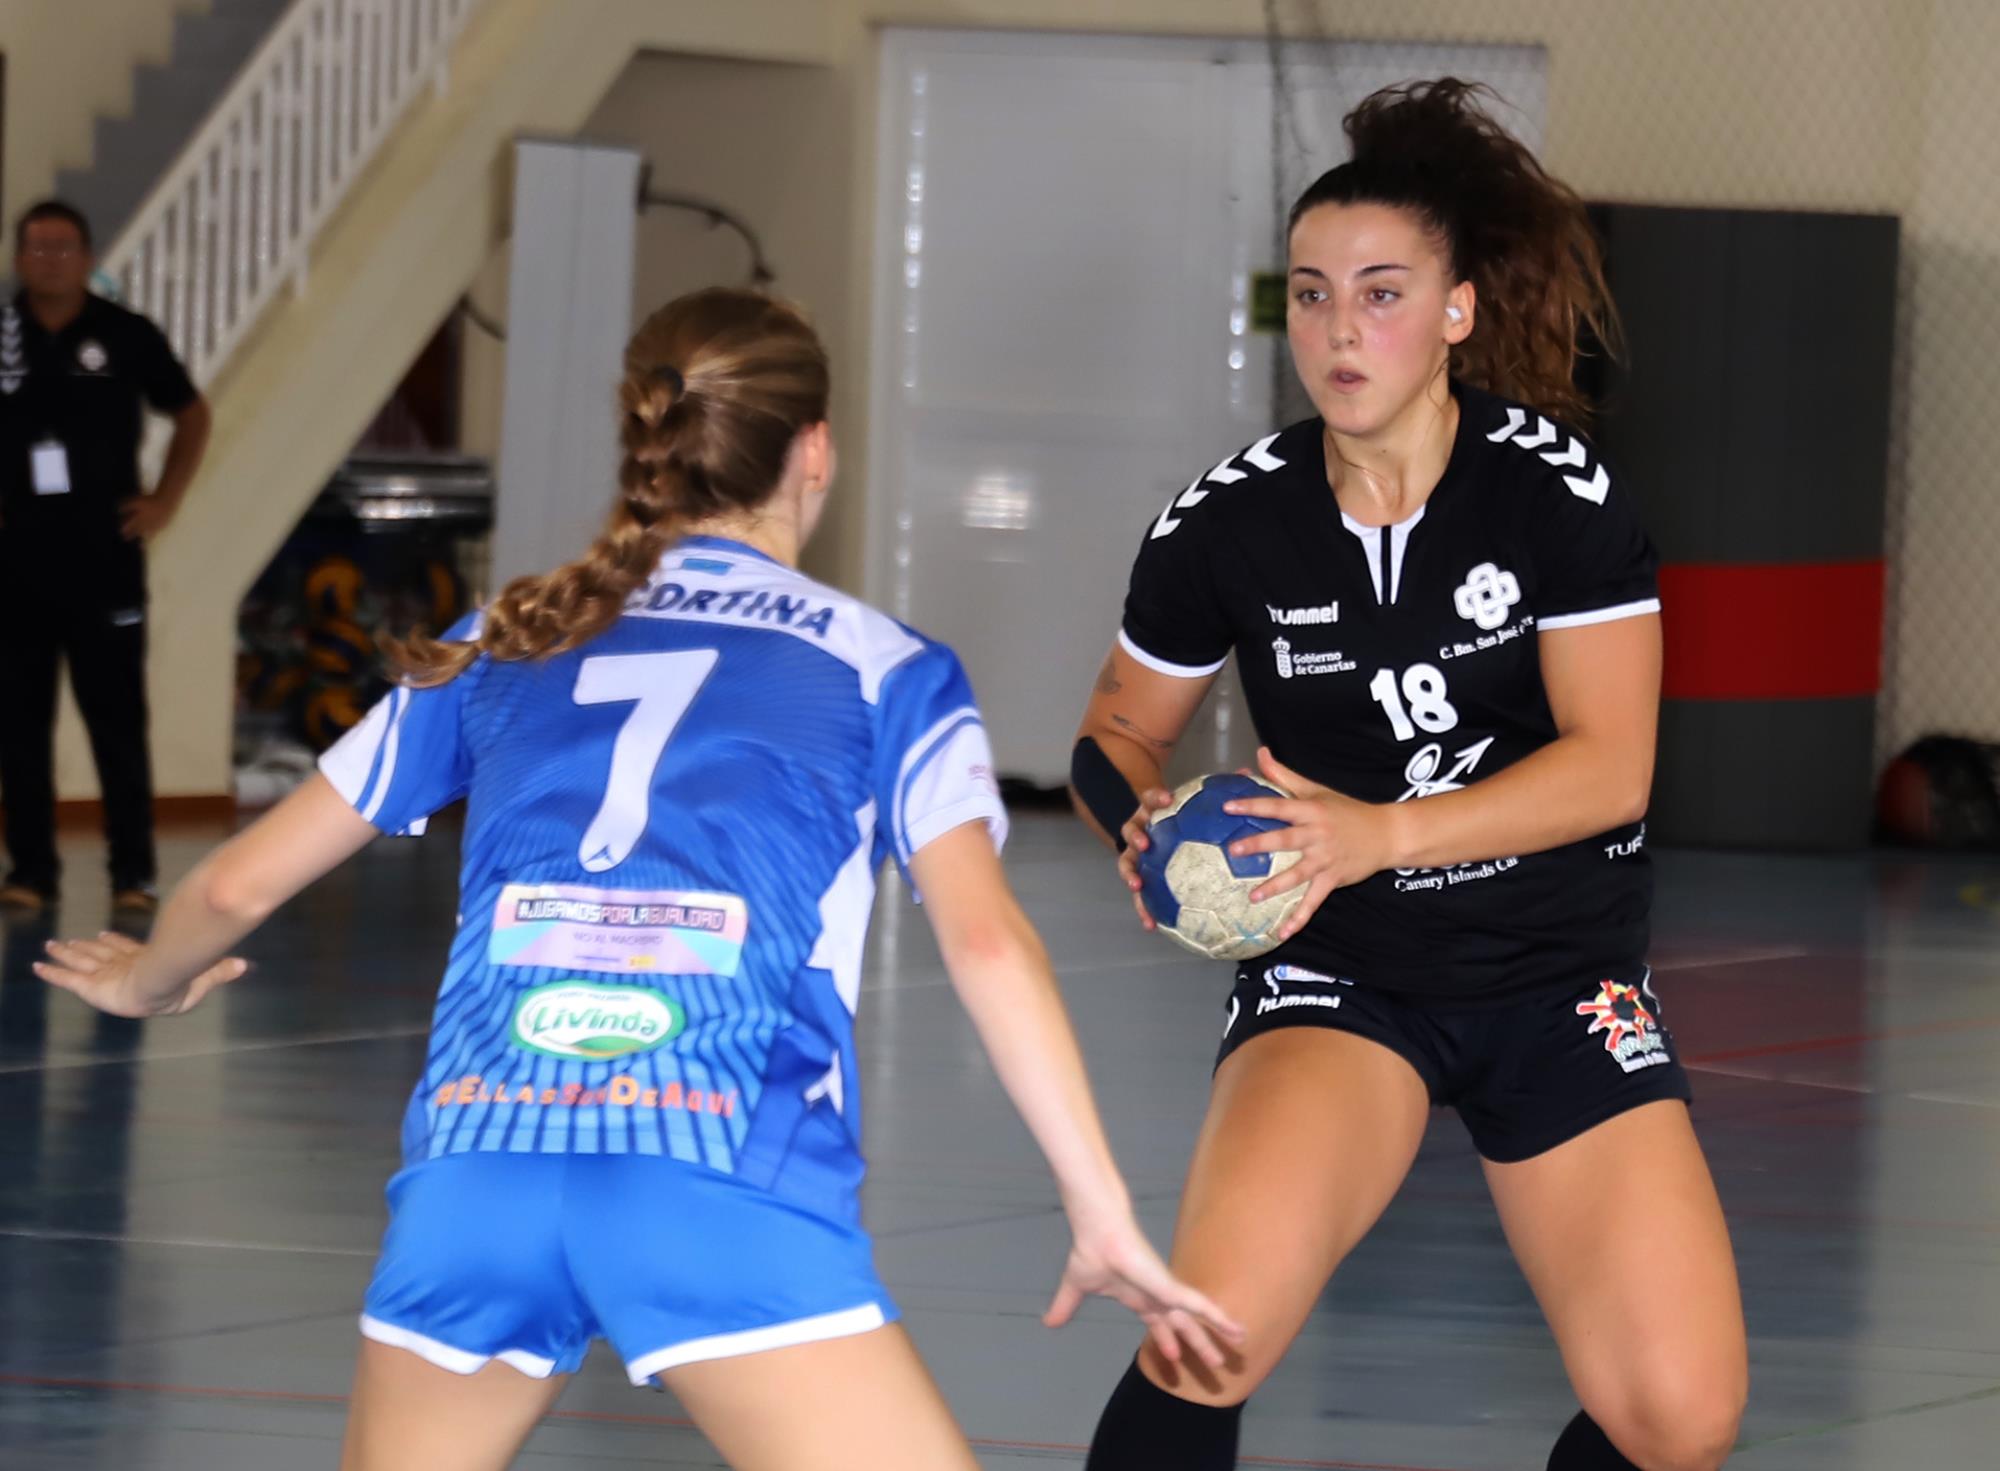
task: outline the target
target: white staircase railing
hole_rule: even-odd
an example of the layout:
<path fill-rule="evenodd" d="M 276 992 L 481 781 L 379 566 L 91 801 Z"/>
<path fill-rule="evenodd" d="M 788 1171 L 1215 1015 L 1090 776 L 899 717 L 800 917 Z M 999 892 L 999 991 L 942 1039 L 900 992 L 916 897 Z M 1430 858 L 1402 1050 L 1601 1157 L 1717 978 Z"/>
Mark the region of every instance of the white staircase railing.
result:
<path fill-rule="evenodd" d="M 296 0 L 108 251 L 103 262 L 127 304 L 161 324 L 197 383 L 209 384 L 274 294 L 288 282 L 302 282 L 312 238 L 425 85 L 441 88 L 452 43 L 479 0 Z"/>

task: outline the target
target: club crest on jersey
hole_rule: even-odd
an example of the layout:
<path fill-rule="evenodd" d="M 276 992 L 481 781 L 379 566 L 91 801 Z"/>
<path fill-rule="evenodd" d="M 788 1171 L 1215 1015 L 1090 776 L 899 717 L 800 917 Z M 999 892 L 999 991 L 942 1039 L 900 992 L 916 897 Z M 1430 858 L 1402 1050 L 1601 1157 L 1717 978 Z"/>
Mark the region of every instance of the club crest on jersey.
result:
<path fill-rule="evenodd" d="M 78 348 L 77 359 L 78 365 L 87 373 L 101 373 L 106 367 L 109 360 L 105 348 L 95 340 L 87 340 Z"/>
<path fill-rule="evenodd" d="M 1458 614 L 1486 632 L 1498 629 L 1508 621 L 1513 607 L 1522 599 L 1518 578 L 1512 573 L 1501 569 L 1494 563 L 1485 561 L 1471 569 L 1466 580 L 1454 593 L 1454 605 Z"/>
<path fill-rule="evenodd" d="M 1638 987 L 1610 980 L 1602 981 L 1594 998 L 1576 1005 L 1576 1014 L 1593 1019 L 1586 1035 L 1604 1034 L 1604 1048 L 1627 1075 L 1670 1062 L 1666 1039 Z"/>

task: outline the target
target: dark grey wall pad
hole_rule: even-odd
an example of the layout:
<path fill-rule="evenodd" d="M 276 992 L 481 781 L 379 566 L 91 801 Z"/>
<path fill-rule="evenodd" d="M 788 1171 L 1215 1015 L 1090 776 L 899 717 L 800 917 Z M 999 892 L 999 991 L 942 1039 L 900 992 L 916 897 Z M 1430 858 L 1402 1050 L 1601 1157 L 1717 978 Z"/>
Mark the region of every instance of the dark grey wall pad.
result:
<path fill-rule="evenodd" d="M 1635 491 L 1665 559 L 1684 562 L 1811 562 L 1876 558 L 1883 544 L 1898 234 L 1895 217 L 1606 205 L 1592 209 L 1606 244 L 1608 275 L 1628 333 L 1627 365 L 1593 372 L 1606 409 L 1595 434 L 1609 461 Z"/>
<path fill-rule="evenodd" d="M 1867 843 L 1873 816 L 1875 701 L 1865 697 L 1834 700 L 1714 701 L 1669 700 L 1663 705 L 1657 769 L 1648 826 L 1648 842 L 1680 846 L 1838 851 Z"/>

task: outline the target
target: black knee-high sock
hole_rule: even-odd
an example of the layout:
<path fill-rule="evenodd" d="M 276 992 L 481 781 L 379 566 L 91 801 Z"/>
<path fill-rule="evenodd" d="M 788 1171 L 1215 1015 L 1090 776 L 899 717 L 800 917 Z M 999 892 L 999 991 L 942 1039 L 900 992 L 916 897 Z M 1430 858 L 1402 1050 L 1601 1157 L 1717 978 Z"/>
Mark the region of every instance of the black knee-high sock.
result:
<path fill-rule="evenodd" d="M 1212 1407 L 1180 1399 L 1146 1379 L 1135 1361 L 1111 1396 L 1099 1424 L 1084 1471 L 1234 1471 L 1242 1406 Z"/>
<path fill-rule="evenodd" d="M 1580 1411 L 1563 1432 L 1552 1451 L 1547 1466 L 1547 1471 L 1638 1471 L 1633 1463 L 1621 1454 L 1587 1413 Z"/>

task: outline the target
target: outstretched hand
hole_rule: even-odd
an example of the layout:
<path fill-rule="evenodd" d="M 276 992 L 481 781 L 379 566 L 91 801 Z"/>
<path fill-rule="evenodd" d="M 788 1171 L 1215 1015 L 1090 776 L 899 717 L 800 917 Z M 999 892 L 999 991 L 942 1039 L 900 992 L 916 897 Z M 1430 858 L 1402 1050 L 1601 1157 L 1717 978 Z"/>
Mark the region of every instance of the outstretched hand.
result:
<path fill-rule="evenodd" d="M 218 962 L 176 991 L 163 996 L 143 994 L 136 985 L 136 966 L 146 947 L 129 937 L 106 931 L 93 940 L 50 941 L 46 948 L 49 960 L 34 963 L 34 971 L 48 983 L 71 992 L 98 1010 L 117 1016 L 139 1018 L 187 1013 L 217 987 L 240 978 L 249 969 L 247 961 L 233 957 Z"/>
<path fill-rule="evenodd" d="M 1211 1368 L 1223 1368 L 1228 1351 L 1241 1346 L 1245 1336 L 1241 1326 L 1204 1295 L 1175 1278 L 1127 1212 L 1123 1220 L 1077 1231 L 1059 1288 L 1043 1320 L 1047 1327 L 1058 1328 L 1069 1322 L 1086 1296 L 1103 1295 L 1130 1309 L 1141 1318 L 1154 1345 L 1166 1360 L 1178 1363 L 1187 1347 Z"/>

